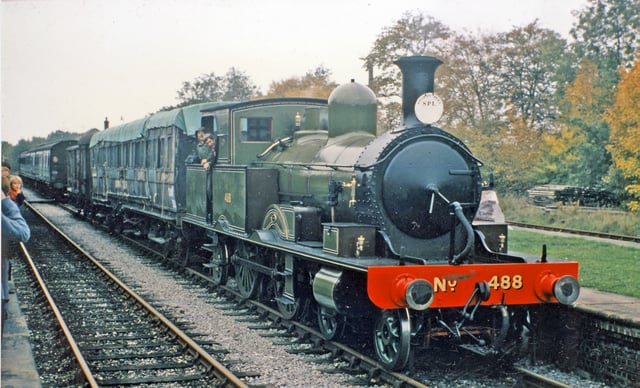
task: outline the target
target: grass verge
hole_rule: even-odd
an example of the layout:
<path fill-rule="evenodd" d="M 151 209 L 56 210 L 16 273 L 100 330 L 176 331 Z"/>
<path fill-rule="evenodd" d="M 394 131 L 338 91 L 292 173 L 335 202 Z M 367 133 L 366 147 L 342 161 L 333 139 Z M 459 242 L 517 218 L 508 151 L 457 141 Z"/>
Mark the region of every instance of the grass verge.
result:
<path fill-rule="evenodd" d="M 587 240 L 583 238 L 556 236 L 519 230 L 509 230 L 509 250 L 535 255 L 539 255 L 543 244 L 547 245 L 548 257 L 569 261 L 578 261 L 580 265 L 579 280 L 582 286 L 623 295 L 640 298 L 640 249 L 601 242 Z"/>

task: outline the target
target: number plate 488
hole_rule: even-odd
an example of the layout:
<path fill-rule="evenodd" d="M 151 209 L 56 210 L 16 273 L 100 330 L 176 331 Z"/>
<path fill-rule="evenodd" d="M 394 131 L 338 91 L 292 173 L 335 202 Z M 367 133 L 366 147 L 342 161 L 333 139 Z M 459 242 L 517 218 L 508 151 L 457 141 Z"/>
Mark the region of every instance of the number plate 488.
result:
<path fill-rule="evenodd" d="M 496 290 L 501 289 L 505 290 L 514 289 L 521 289 L 523 286 L 522 276 L 520 275 L 508 276 L 510 275 L 494 275 L 489 281 L 488 283 L 490 287 Z"/>

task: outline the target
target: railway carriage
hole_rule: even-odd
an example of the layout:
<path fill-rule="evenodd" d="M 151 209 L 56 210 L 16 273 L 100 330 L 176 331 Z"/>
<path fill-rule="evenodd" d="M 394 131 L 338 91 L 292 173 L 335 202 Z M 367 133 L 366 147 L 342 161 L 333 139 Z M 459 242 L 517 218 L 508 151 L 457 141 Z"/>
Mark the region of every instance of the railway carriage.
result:
<path fill-rule="evenodd" d="M 100 130 L 93 128 L 80 137 L 76 143 L 66 149 L 67 157 L 67 193 L 69 203 L 81 211 L 86 213 L 90 209 L 91 199 L 91 189 L 92 185 L 91 178 L 91 166 L 89 158 L 89 146 L 92 136 Z"/>
<path fill-rule="evenodd" d="M 66 148 L 75 144 L 76 140 L 63 140 L 41 145 L 30 150 L 21 153 L 19 159 L 19 169 L 20 175 L 27 185 L 39 190 L 46 191 L 58 200 L 65 200 L 67 181 L 67 159 Z"/>
<path fill-rule="evenodd" d="M 104 219 L 113 229 L 147 237 L 163 245 L 177 236 L 177 231 L 181 226 L 186 204 L 186 173 L 185 160 L 195 147 L 195 140 L 193 136 L 201 123 L 201 110 L 217 105 L 219 103 L 204 103 L 157 113 L 144 118 L 107 129 L 94 135 L 89 145 L 91 162 L 93 216 Z"/>

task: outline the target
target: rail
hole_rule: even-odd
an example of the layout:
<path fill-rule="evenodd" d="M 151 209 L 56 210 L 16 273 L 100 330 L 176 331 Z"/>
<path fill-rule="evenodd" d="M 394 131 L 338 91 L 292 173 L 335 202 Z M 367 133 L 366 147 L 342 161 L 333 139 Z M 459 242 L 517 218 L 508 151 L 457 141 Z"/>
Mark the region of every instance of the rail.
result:
<path fill-rule="evenodd" d="M 217 378 L 219 382 L 223 382 L 223 386 L 246 387 L 247 385 L 214 358 L 204 349 L 194 341 L 179 328 L 120 280 L 95 258 L 67 236 L 64 232 L 47 220 L 45 216 L 32 206 L 26 203 L 32 213 L 45 223 L 47 227 L 63 240 L 65 244 L 72 247 L 76 252 L 88 261 L 102 274 L 107 278 L 109 282 L 124 293 L 151 315 L 151 319 L 160 322 L 171 333 L 173 338 L 178 338 L 180 342 L 194 354 L 197 354 L 197 361 L 205 365 L 210 372 Z M 90 386 L 98 386 L 91 370 L 80 349 L 76 344 L 71 331 L 64 321 L 63 316 L 50 293 L 44 284 L 43 278 L 39 275 L 34 262 L 23 244 L 22 245 L 25 255 L 28 259 L 33 272 L 48 300 L 64 333 L 68 340 L 75 356 Z"/>
<path fill-rule="evenodd" d="M 640 236 L 635 236 L 612 234 L 600 232 L 587 231 L 574 229 L 556 227 L 552 226 L 525 223 L 513 221 L 507 221 L 508 224 L 512 226 L 516 226 L 524 228 L 557 232 L 577 235 L 580 236 L 601 238 L 619 241 L 625 241 L 629 242 L 640 243 Z"/>

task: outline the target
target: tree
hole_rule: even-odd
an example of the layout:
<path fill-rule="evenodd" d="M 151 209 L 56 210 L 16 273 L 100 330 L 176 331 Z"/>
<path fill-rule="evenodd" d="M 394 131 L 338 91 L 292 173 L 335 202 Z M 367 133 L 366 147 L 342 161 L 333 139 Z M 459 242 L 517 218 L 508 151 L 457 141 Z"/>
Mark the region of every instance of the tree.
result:
<path fill-rule="evenodd" d="M 365 68 L 373 70 L 377 69 L 380 73 L 373 78 L 373 85 L 369 85 L 379 97 L 397 96 L 401 87 L 401 79 L 398 68 L 392 63 L 402 56 L 423 55 L 430 55 L 439 56 L 444 50 L 445 42 L 451 34 L 449 28 L 434 18 L 420 13 L 412 13 L 408 12 L 392 26 L 384 29 L 374 42 L 374 46 L 368 55 L 364 58 Z"/>
<path fill-rule="evenodd" d="M 533 186 L 539 182 L 544 175 L 543 166 L 544 149 L 541 145 L 542 134 L 529 128 L 523 119 L 513 110 L 507 114 L 508 119 L 506 124 L 501 126 L 498 130 L 497 136 L 492 137 L 492 147 L 483 151 L 480 158 L 491 165 L 500 190 L 513 193 L 523 193 L 525 189 Z"/>
<path fill-rule="evenodd" d="M 611 73 L 616 73 L 619 66 L 630 67 L 636 58 L 640 37 L 640 3 L 636 0 L 590 0 L 590 5 L 577 14 L 578 22 L 571 31 L 571 35 L 575 39 L 574 50 L 579 57 L 587 57 L 598 65 L 601 70 L 606 70 Z"/>
<path fill-rule="evenodd" d="M 431 55 L 441 57 L 444 51 L 445 43 L 451 34 L 449 28 L 432 17 L 421 14 L 408 12 L 392 26 L 384 29 L 382 33 L 378 36 L 371 51 L 362 61 L 366 62 L 364 66 L 371 74 L 369 86 L 381 100 L 380 115 L 378 130 L 383 132 L 401 126 L 401 106 L 395 97 L 401 95 L 401 81 L 400 70 L 393 62 L 402 56 L 421 55 Z M 377 75 L 373 76 L 374 71 Z"/>
<path fill-rule="evenodd" d="M 603 116 L 608 104 L 608 89 L 602 85 L 601 77 L 596 64 L 585 58 L 579 67 L 575 80 L 566 87 L 562 119 L 564 130 L 572 135 L 569 146 L 571 150 L 573 157 L 564 161 L 563 167 L 568 173 L 567 177 L 570 181 L 565 183 L 584 186 L 602 186 L 602 179 L 606 174 L 611 162 L 610 155 L 605 148 L 609 138 L 609 128 Z"/>
<path fill-rule="evenodd" d="M 260 94 L 258 87 L 254 85 L 249 76 L 234 67 L 231 67 L 225 76 L 222 83 L 224 91 L 222 98 L 223 101 L 244 101 L 259 96 Z"/>
<path fill-rule="evenodd" d="M 279 81 L 275 81 L 270 84 L 269 89 L 264 98 L 287 97 L 303 97 L 328 98 L 330 94 L 338 85 L 338 84 L 330 80 L 331 71 L 321 65 L 312 70 L 308 71 L 303 77 L 293 77 Z"/>
<path fill-rule="evenodd" d="M 242 101 L 251 99 L 260 95 L 258 88 L 244 72 L 233 67 L 228 70 L 225 76 L 216 76 L 214 72 L 197 77 L 193 82 L 183 82 L 182 88 L 177 91 L 178 96 L 177 99 L 181 101 L 177 107 L 190 105 L 198 103 L 214 101 Z M 171 109 L 174 107 L 167 107 L 162 110 Z"/>
<path fill-rule="evenodd" d="M 498 74 L 499 91 L 500 97 L 507 105 L 512 107 L 525 125 L 540 132 L 553 130 L 554 120 L 558 115 L 559 111 L 558 102 L 558 71 L 566 60 L 566 41 L 560 38 L 559 34 L 551 30 L 539 28 L 537 20 L 523 28 L 515 28 L 509 32 L 498 34 L 493 41 L 496 47 L 492 50 L 494 67 Z"/>
<path fill-rule="evenodd" d="M 633 199 L 628 206 L 635 211 L 640 211 L 640 109 L 640 61 L 639 57 L 629 71 L 620 70 L 621 80 L 616 91 L 615 102 L 606 112 L 605 117 L 611 129 L 610 140 L 607 150 L 611 153 L 613 164 L 610 172 L 610 176 L 620 175 L 623 180 L 624 188 Z"/>
<path fill-rule="evenodd" d="M 504 104 L 497 94 L 498 74 L 491 59 L 497 55 L 491 51 L 495 47 L 490 43 L 491 37 L 487 36 L 474 37 L 470 35 L 462 35 L 454 34 L 451 39 L 449 47 L 443 55 L 443 64 L 440 68 L 436 92 L 445 102 L 446 107 L 442 122 L 444 126 L 453 130 L 470 130 L 475 132 L 479 131 L 488 136 L 494 136 L 500 120 L 499 113 L 503 111 Z"/>
<path fill-rule="evenodd" d="M 550 179 L 564 179 L 564 183 L 586 186 L 599 186 L 606 184 L 613 192 L 624 192 L 624 180 L 621 176 L 619 169 L 610 169 L 612 161 L 611 147 L 607 147 L 610 136 L 610 122 L 605 119 L 605 113 L 614 103 L 614 93 L 620 78 L 619 67 L 628 68 L 635 58 L 640 34 L 640 3 L 636 0 L 589 0 L 589 5 L 576 14 L 578 20 L 571 32 L 574 41 L 571 47 L 575 58 L 581 58 L 573 79 L 569 79 L 561 104 L 561 117 L 559 121 L 563 134 L 546 139 L 556 143 L 551 149 L 557 152 L 564 149 L 564 160 L 562 154 L 549 155 Z"/>

